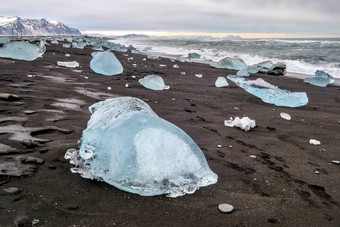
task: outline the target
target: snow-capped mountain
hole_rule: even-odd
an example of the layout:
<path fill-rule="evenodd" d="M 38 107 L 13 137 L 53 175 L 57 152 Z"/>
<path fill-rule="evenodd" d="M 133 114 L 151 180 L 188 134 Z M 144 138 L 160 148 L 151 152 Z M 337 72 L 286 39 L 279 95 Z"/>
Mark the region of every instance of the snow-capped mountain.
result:
<path fill-rule="evenodd" d="M 80 31 L 77 29 L 69 27 L 60 22 L 50 21 L 45 20 L 47 19 L 22 19 L 19 17 L 8 17 L 0 16 L 0 35 L 12 35 L 12 31 L 16 35 L 34 36 L 47 35 L 82 35 Z"/>

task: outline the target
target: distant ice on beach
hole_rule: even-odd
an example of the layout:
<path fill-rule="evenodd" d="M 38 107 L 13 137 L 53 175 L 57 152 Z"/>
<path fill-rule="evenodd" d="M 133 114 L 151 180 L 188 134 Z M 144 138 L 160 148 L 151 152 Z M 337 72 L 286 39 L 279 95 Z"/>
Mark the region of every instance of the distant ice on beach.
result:
<path fill-rule="evenodd" d="M 311 78 L 306 78 L 305 77 L 304 82 L 314 85 L 314 86 L 325 87 L 329 84 L 331 84 L 335 81 L 333 77 L 326 73 L 320 70 L 317 70 L 315 73 L 315 77 Z"/>
<path fill-rule="evenodd" d="M 57 61 L 57 65 L 60 66 L 64 67 L 73 68 L 79 67 L 79 63 L 76 61 L 65 62 L 61 61 Z"/>
<path fill-rule="evenodd" d="M 226 77 L 248 92 L 262 99 L 264 102 L 273 104 L 277 106 L 293 107 L 297 107 L 305 105 L 308 103 L 308 98 L 306 92 L 291 92 L 287 90 L 279 89 L 278 87 L 271 84 L 265 81 L 261 78 L 254 80 L 250 80 L 246 78 L 234 75 L 229 75 Z"/>
<path fill-rule="evenodd" d="M 106 52 L 95 52 L 91 54 L 93 58 L 90 62 L 90 68 L 95 72 L 99 74 L 110 76 L 121 74 L 123 71 L 123 67 L 119 61 L 113 53 L 108 51 L 104 51 Z"/>
<path fill-rule="evenodd" d="M 170 86 L 169 85 L 165 85 L 163 78 L 157 75 L 148 75 L 143 78 L 138 80 L 138 82 L 146 88 L 153 90 L 166 90 L 170 88 Z"/>
<path fill-rule="evenodd" d="M 230 120 L 226 120 L 224 121 L 224 125 L 228 127 L 237 127 L 245 131 L 249 131 L 250 129 L 255 127 L 256 126 L 256 122 L 248 117 L 238 118 L 240 117 L 235 117 L 235 119 L 231 118 Z"/>
<path fill-rule="evenodd" d="M 66 152 L 65 158 L 70 159 L 70 163 L 78 167 L 70 169 L 86 178 L 102 180 L 122 190 L 145 196 L 150 196 L 166 194 L 170 197 L 175 197 L 194 193 L 198 188 L 217 183 L 217 175 L 211 171 L 203 153 L 193 140 L 181 129 L 159 117 L 152 110 L 148 104 L 136 98 L 130 97 L 122 97 L 105 100 L 88 107 L 92 115 L 83 133 L 80 151 L 71 149 Z"/>
<path fill-rule="evenodd" d="M 3 58 L 9 58 L 18 60 L 31 61 L 35 60 L 36 58 L 41 57 L 44 53 L 46 49 L 44 41 L 41 41 L 37 44 L 32 44 L 28 42 L 23 41 L 17 42 L 19 41 L 15 42 L 5 43 L 1 49 L 0 47 L 0 57 Z"/>

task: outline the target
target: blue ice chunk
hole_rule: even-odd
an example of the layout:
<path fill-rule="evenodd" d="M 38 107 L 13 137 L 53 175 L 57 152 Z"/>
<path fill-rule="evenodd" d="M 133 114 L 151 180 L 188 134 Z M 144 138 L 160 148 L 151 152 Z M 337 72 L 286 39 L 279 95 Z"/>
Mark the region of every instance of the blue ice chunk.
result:
<path fill-rule="evenodd" d="M 291 92 L 287 90 L 280 89 L 277 87 L 268 83 L 259 77 L 257 80 L 250 80 L 246 78 L 233 75 L 229 75 L 226 77 L 248 92 L 262 99 L 264 102 L 273 104 L 277 106 L 293 107 L 297 107 L 305 105 L 308 103 L 308 98 L 306 92 Z"/>
<path fill-rule="evenodd" d="M 140 54 L 140 51 L 136 50 L 131 50 L 131 53 L 136 54 Z"/>
<path fill-rule="evenodd" d="M 88 43 L 78 42 L 72 42 L 72 48 L 83 49 L 84 49 L 84 48 L 87 44 Z"/>
<path fill-rule="evenodd" d="M 315 77 L 313 78 L 308 78 L 304 79 L 304 82 L 317 86 L 321 87 L 325 87 L 329 84 L 330 84 L 334 83 L 335 79 L 331 76 L 323 71 L 319 70 L 318 69 L 315 73 Z"/>
<path fill-rule="evenodd" d="M 111 52 L 105 51 L 107 52 L 97 52 L 96 54 L 92 54 L 93 58 L 90 63 L 90 68 L 95 72 L 99 74 L 106 75 L 110 76 L 120 74 L 123 72 L 123 68 L 121 64 L 114 54 Z"/>
<path fill-rule="evenodd" d="M 92 115 L 83 133 L 80 151 L 68 150 L 64 158 L 71 159 L 69 163 L 78 165 L 77 169 L 73 168 L 73 172 L 77 172 L 86 178 L 101 180 L 122 190 L 144 196 L 150 196 L 166 194 L 170 197 L 175 197 L 194 193 L 198 188 L 217 183 L 217 175 L 211 171 L 203 153 L 194 141 L 181 129 L 169 122 L 161 118 L 152 110 L 148 104 L 139 99 L 131 97 L 119 97 L 105 100 L 88 107 Z"/>
<path fill-rule="evenodd" d="M 152 49 L 152 47 L 145 47 L 142 51 L 145 52 L 153 50 Z"/>
<path fill-rule="evenodd" d="M 259 67 L 255 66 L 249 66 L 247 69 L 249 73 L 254 74 L 259 72 Z"/>
<path fill-rule="evenodd" d="M 23 42 L 15 42 L 5 43 L 1 49 L 0 47 L 0 57 L 3 58 L 10 58 L 20 60 L 28 61 L 32 61 L 39 57 L 43 55 L 46 49 L 44 41 L 41 41 L 37 44 L 30 44 L 32 43 L 21 41 Z"/>
<path fill-rule="evenodd" d="M 248 67 L 247 65 L 242 59 L 236 58 L 234 58 L 226 57 L 222 59 L 217 63 L 224 68 L 235 70 L 240 70 L 240 69 Z"/>
<path fill-rule="evenodd" d="M 248 71 L 247 67 L 241 69 L 237 72 L 237 76 L 248 77 L 250 75 Z"/>
<path fill-rule="evenodd" d="M 169 86 L 164 84 L 164 82 L 163 78 L 157 75 L 149 75 L 145 77 L 141 79 L 140 78 L 138 82 L 145 87 L 152 90 L 162 90 L 171 88 Z"/>
<path fill-rule="evenodd" d="M 272 75 L 280 76 L 286 74 L 286 64 L 282 62 L 278 62 L 274 64 L 274 63 L 269 60 L 268 60 L 256 64 L 249 67 L 251 70 L 255 71 L 255 73 L 259 72 L 260 73 L 266 73 Z M 249 68 L 248 71 L 249 73 Z M 251 71 L 250 73 L 252 73 Z"/>
<path fill-rule="evenodd" d="M 188 56 L 189 59 L 198 59 L 202 56 L 196 53 L 189 53 Z"/>
<path fill-rule="evenodd" d="M 221 69 L 225 68 L 225 67 L 216 62 L 215 62 L 211 60 L 204 59 L 202 62 L 202 63 L 210 65 L 212 67 Z"/>
<path fill-rule="evenodd" d="M 104 51 L 103 50 L 102 46 L 94 46 L 93 45 L 92 50 L 100 51 Z"/>

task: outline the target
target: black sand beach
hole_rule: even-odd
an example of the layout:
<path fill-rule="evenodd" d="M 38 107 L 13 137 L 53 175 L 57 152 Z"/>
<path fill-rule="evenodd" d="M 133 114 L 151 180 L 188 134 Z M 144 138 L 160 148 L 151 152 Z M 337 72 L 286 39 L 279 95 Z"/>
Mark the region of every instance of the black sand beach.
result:
<path fill-rule="evenodd" d="M 0 59 L 0 92 L 18 95 L 20 100 L 0 100 L 0 143 L 12 148 L 0 146 L 0 226 L 31 226 L 33 220 L 39 220 L 37 226 L 273 226 L 340 226 L 340 166 L 330 162 L 339 159 L 340 95 L 338 86 L 330 85 L 326 88 L 316 87 L 294 78 L 255 74 L 254 78 L 260 77 L 282 89 L 307 92 L 309 103 L 305 106 L 297 108 L 278 107 L 261 101 L 229 81 L 229 87 L 216 88 L 214 84 L 218 76 L 225 76 L 236 73 L 230 70 L 216 69 L 204 64 L 173 62 L 168 59 L 142 61 L 145 56 L 128 53 L 114 52 L 124 67 L 124 73 L 116 76 L 105 76 L 94 73 L 89 66 L 92 51 L 90 47 L 83 49 L 66 49 L 58 45 L 48 45 L 43 57 L 31 62 L 6 59 Z M 89 106 L 99 101 L 118 96 L 131 96 L 145 100 L 158 115 L 181 128 L 196 142 L 205 155 L 210 167 L 219 176 L 217 184 L 202 188 L 193 194 L 173 199 L 163 196 L 145 197 L 121 191 L 106 183 L 85 179 L 70 171 L 71 164 L 63 157 L 68 148 L 79 148 L 78 141 L 90 117 Z M 170 90 L 156 91 L 149 90 L 138 84 L 138 79 L 150 74 L 162 75 L 166 85 L 170 85 Z M 224 119 L 247 116 L 256 121 L 256 127 L 248 132 L 224 126 Z M 231 203 L 236 209 L 230 214 L 222 214 L 216 206 L 221 203 Z M 57 61 L 75 61 L 79 62 L 80 68 L 71 69 L 57 66 Z M 21 132 L 43 140 L 13 140 L 13 131 L 17 136 Z M 292 119 L 288 121 L 280 117 L 281 111 L 290 114 Z M 309 144 L 310 138 L 322 141 L 319 146 Z M 202 74 L 204 78 L 197 78 L 194 74 Z M 172 67 L 176 63 L 179 69 Z"/>

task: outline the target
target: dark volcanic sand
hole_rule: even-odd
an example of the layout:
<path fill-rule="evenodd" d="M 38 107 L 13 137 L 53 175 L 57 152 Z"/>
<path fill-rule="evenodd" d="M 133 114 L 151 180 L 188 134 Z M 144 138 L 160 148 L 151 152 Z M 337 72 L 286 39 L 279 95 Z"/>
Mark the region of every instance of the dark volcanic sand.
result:
<path fill-rule="evenodd" d="M 329 162 L 339 159 L 340 95 L 338 86 L 324 88 L 315 87 L 293 78 L 256 75 L 281 88 L 293 91 L 306 91 L 310 100 L 307 106 L 296 108 L 287 108 L 266 104 L 229 81 L 230 87 L 216 88 L 214 84 L 217 77 L 235 73 L 229 70 L 216 69 L 204 64 L 176 62 L 180 69 L 174 69 L 170 59 L 142 61 L 145 56 L 114 52 L 125 68 L 123 74 L 111 77 L 95 74 L 89 67 L 91 49 L 65 49 L 57 45 L 49 45 L 43 57 L 31 62 L 4 59 L 0 59 L 0 93 L 11 93 L 22 97 L 19 101 L 0 101 L 0 143 L 16 148 L 8 154 L 0 154 L 0 164 L 11 163 L 25 169 L 22 173 L 27 176 L 7 176 L 8 172 L 2 171 L 0 177 L 0 226 L 12 226 L 16 219 L 30 226 L 33 219 L 39 219 L 38 225 L 49 226 L 243 226 L 340 226 L 340 166 Z M 173 199 L 164 196 L 144 197 L 119 190 L 105 183 L 86 179 L 70 172 L 71 165 L 63 157 L 68 148 L 78 148 L 78 142 L 90 116 L 88 107 L 95 102 L 118 96 L 132 96 L 145 100 L 159 116 L 175 124 L 188 133 L 203 151 L 211 169 L 219 176 L 217 184 L 202 188 L 193 194 Z M 149 74 L 161 75 L 171 90 L 155 91 L 146 89 L 138 83 L 138 79 Z M 224 119 L 247 116 L 256 120 L 257 127 L 248 132 L 224 126 Z M 17 131 L 27 131 L 36 138 L 51 140 L 31 143 L 9 140 L 12 134 L 8 133 L 10 125 L 17 125 Z M 81 68 L 74 69 L 57 67 L 56 61 L 79 61 Z M 221 203 L 230 203 L 236 208 L 232 214 L 222 214 L 216 206 Z M 30 156 L 44 159 L 44 164 L 22 163 L 24 158 L 19 156 Z M 290 114 L 293 120 L 287 121 L 280 117 L 281 111 Z M 309 145 L 310 138 L 322 141 L 320 146 Z M 2 190 L 11 187 L 20 188 L 19 192 L 9 193 Z M 197 78 L 194 74 L 203 74 L 203 78 Z M 28 74 L 37 75 L 29 79 Z M 124 87 L 127 82 L 131 88 Z M 159 67 L 163 63 L 168 67 Z M 69 52 L 71 57 L 64 57 Z M 180 75 L 183 70 L 187 75 Z M 130 77 L 136 75 L 136 80 Z M 128 57 L 135 58 L 128 61 Z M 255 159 L 248 156 L 255 155 Z"/>

